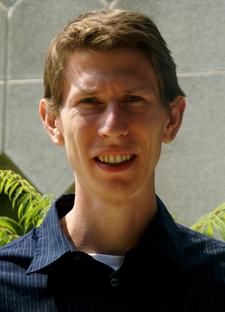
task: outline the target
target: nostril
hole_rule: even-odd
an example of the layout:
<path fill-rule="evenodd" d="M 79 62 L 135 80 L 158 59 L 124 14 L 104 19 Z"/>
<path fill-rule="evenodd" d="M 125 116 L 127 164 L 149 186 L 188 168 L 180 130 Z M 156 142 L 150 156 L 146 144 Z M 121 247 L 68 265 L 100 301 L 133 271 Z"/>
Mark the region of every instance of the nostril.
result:
<path fill-rule="evenodd" d="M 127 126 L 109 125 L 105 125 L 105 126 L 100 128 L 98 132 L 100 136 L 107 137 L 115 137 L 126 136 L 128 134 L 128 130 Z"/>

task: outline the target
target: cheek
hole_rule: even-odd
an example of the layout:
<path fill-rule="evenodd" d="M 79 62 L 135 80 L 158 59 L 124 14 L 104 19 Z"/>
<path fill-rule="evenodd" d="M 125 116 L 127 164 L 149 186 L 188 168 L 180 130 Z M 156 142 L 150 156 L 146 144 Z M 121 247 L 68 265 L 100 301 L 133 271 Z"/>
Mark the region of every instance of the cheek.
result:
<path fill-rule="evenodd" d="M 94 129 L 93 128 L 90 124 L 88 124 L 86 120 L 82 118 L 76 118 L 76 120 L 74 119 L 70 127 L 67 127 L 67 134 L 65 139 L 65 143 L 67 151 L 67 153 L 71 153 L 70 157 L 73 157 L 82 159 L 87 152 L 87 151 L 93 140 Z"/>
<path fill-rule="evenodd" d="M 143 129 L 142 133 L 138 135 L 141 139 L 142 136 L 142 140 L 140 139 L 142 141 L 145 146 L 144 148 L 146 149 L 148 159 L 149 158 L 159 158 L 164 135 L 164 125 L 159 125 L 158 123 L 154 123 L 154 120 L 153 122 L 149 122 L 149 125 L 144 128 Z"/>
<path fill-rule="evenodd" d="M 85 130 L 87 127 L 87 123 L 85 119 L 80 117 L 74 117 L 64 123 L 65 125 L 64 131 L 65 139 L 66 139 L 74 141 L 74 138 L 78 138 L 84 134 L 86 130 Z"/>

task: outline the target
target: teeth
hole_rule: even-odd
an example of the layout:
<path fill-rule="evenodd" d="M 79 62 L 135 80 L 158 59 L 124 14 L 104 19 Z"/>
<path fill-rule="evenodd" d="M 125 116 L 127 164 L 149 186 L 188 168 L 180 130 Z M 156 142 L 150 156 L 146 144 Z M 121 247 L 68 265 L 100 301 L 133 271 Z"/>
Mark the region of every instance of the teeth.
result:
<path fill-rule="evenodd" d="M 114 164 L 118 164 L 129 160 L 133 157 L 132 156 L 131 154 L 123 154 L 119 155 L 106 155 L 102 156 L 102 155 L 97 157 L 98 159 L 99 160 L 104 163 Z"/>

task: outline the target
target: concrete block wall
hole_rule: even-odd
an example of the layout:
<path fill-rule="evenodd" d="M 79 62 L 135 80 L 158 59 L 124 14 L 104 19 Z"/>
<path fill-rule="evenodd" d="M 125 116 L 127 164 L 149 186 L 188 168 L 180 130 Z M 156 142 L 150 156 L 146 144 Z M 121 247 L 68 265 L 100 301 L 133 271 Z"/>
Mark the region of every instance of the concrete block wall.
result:
<path fill-rule="evenodd" d="M 55 197 L 65 192 L 73 183 L 73 178 L 63 150 L 53 146 L 43 129 L 38 116 L 38 103 L 42 95 L 42 83 L 43 61 L 50 41 L 54 35 L 70 19 L 83 11 L 111 6 L 112 7 L 138 10 L 147 14 L 153 18 L 165 38 L 177 64 L 179 80 L 187 96 L 187 108 L 182 128 L 176 139 L 172 144 L 163 146 L 162 156 L 157 169 L 157 192 L 162 198 L 172 213 L 181 221 L 189 225 L 220 203 L 225 201 L 225 0 L 179 0 L 159 1 L 151 0 L 84 0 L 42 0 L 38 1 L 26 0 L 0 0 L 0 168 L 12 168 L 23 174 L 36 188 L 45 193 L 53 193 Z"/>

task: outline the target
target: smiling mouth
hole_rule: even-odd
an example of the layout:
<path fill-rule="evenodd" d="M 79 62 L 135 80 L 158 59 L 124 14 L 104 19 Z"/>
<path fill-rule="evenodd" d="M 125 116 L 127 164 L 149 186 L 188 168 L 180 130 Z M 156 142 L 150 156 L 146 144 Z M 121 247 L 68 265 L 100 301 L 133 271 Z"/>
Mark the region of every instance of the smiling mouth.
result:
<path fill-rule="evenodd" d="M 127 163 L 134 159 L 137 156 L 130 154 L 121 154 L 119 155 L 102 155 L 95 157 L 95 160 L 102 164 L 108 165 L 111 166 L 119 166 L 119 165 Z"/>

